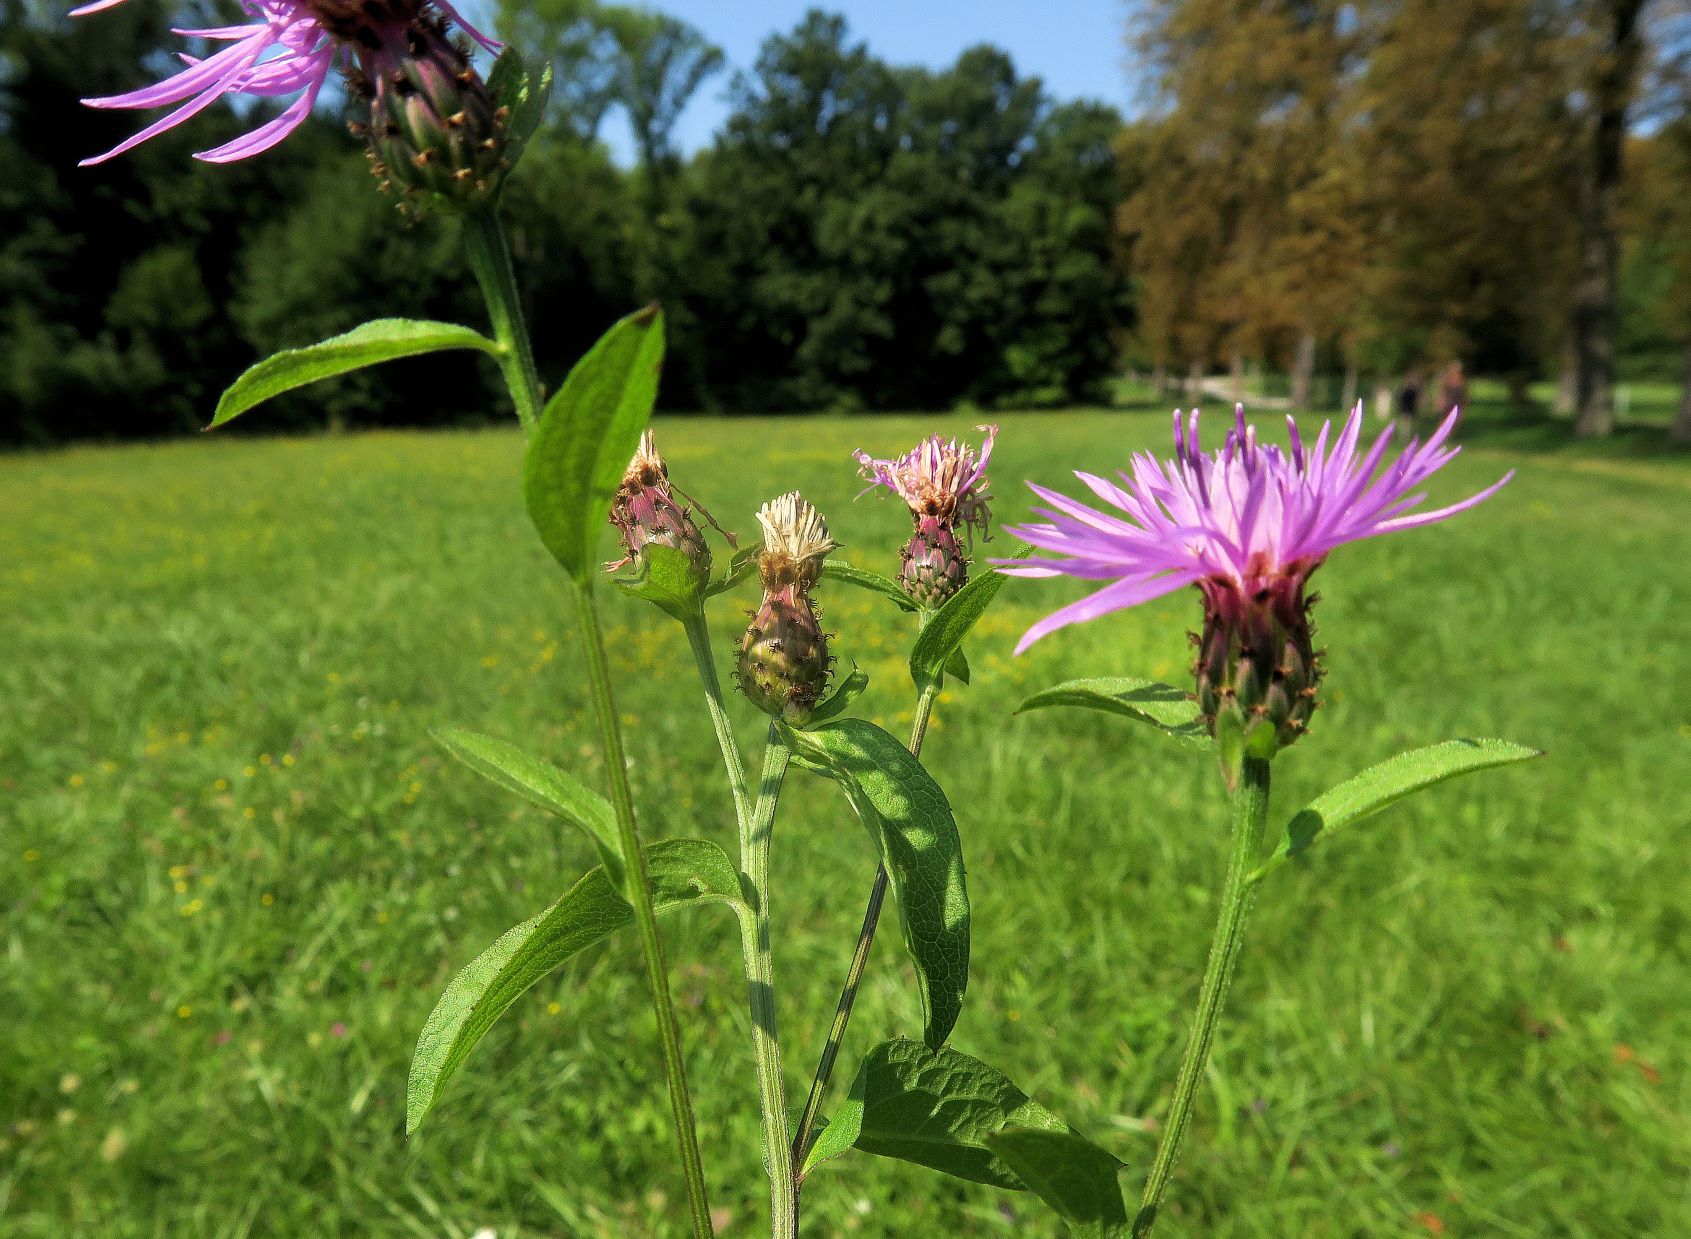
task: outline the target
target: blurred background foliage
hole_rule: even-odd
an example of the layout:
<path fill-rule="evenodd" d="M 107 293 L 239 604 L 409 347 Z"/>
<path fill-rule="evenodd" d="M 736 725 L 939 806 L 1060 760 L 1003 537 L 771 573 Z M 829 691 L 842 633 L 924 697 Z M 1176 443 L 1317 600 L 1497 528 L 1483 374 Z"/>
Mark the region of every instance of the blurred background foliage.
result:
<path fill-rule="evenodd" d="M 1123 10 L 1143 104 L 1128 118 L 1103 103 L 1058 100 L 996 48 L 975 47 L 944 70 L 891 66 L 854 38 L 844 18 L 815 10 L 734 75 L 707 33 L 665 12 L 577 0 L 500 0 L 498 31 L 556 66 L 555 122 L 514 181 L 506 208 L 546 373 L 556 377 L 615 316 L 662 299 L 676 328 L 664 402 L 670 409 L 742 412 L 1064 405 L 1105 400 L 1121 372 L 1139 370 L 1165 395 L 1176 380 L 1278 375 L 1292 404 L 1309 407 L 1315 383 L 1383 398 L 1409 369 L 1456 361 L 1507 380 L 1524 411 L 1535 379 L 1560 379 L 1553 408 L 1595 434 L 1609 430 L 1614 379 L 1679 381 L 1691 362 L 1691 136 L 1683 74 L 1687 37 L 1683 0 L 1181 0 Z M 135 115 L 86 110 L 79 98 L 127 89 L 165 70 L 182 6 L 142 0 L 80 23 L 38 0 L 0 0 L 0 442 L 162 435 L 200 427 L 219 390 L 255 358 L 388 314 L 482 321 L 449 218 L 403 223 L 363 173 L 341 96 L 285 145 L 261 159 L 212 169 L 189 157 L 253 122 L 221 107 L 95 171 L 74 166 L 132 129 Z M 491 368 L 467 386 L 461 357 L 385 368 L 281 401 L 264 426 L 297 429 L 496 420 L 502 407 Z M 700 90 L 728 90 L 730 115 L 705 150 L 679 150 L 675 123 Z M 627 125 L 631 166 L 619 165 L 605 139 L 609 125 Z"/>

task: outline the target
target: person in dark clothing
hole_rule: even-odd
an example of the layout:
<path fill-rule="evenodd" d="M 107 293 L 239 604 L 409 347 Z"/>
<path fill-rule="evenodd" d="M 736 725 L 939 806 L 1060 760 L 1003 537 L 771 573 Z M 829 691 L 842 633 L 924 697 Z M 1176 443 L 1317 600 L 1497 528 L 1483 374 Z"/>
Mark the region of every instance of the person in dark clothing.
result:
<path fill-rule="evenodd" d="M 1406 374 L 1396 393 L 1394 416 L 1394 429 L 1398 438 L 1406 438 L 1414 435 L 1423 386 L 1423 376 L 1419 367 L 1413 367 Z"/>

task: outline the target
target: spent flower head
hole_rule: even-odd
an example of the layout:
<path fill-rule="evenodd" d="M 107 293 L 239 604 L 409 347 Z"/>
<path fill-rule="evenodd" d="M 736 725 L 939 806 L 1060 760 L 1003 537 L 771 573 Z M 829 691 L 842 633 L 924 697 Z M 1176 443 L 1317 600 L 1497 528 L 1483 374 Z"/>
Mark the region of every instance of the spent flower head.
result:
<path fill-rule="evenodd" d="M 1201 707 L 1212 729 L 1231 716 L 1260 753 L 1291 742 L 1307 727 L 1320 675 L 1308 615 L 1307 580 L 1332 550 L 1347 542 L 1431 524 L 1477 505 L 1506 484 L 1512 472 L 1484 491 L 1448 507 L 1415 512 L 1426 496 L 1418 488 L 1460 451 L 1445 445 L 1458 417 L 1453 410 L 1424 445 L 1414 441 L 1388 464 L 1389 429 L 1365 452 L 1358 451 L 1363 412 L 1359 403 L 1336 435 L 1328 422 L 1309 445 L 1289 418 L 1290 448 L 1260 443 L 1241 407 L 1221 449 L 1205 453 L 1199 445 L 1197 412 L 1184 424 L 1176 411 L 1172 462 L 1137 453 L 1118 483 L 1078 471 L 1076 476 L 1111 512 L 1029 483 L 1049 507 L 1034 510 L 1049 520 L 1009 530 L 1044 554 L 1000 565 L 1007 574 L 1034 577 L 1069 576 L 1108 585 L 1038 622 L 1022 638 L 1017 652 L 1058 628 L 1142 603 L 1187 585 L 1198 585 L 1204 597 L 1205 623 L 1195 670 Z"/>
<path fill-rule="evenodd" d="M 820 578 L 825 557 L 837 547 L 822 516 L 795 491 L 763 505 L 757 516 L 766 541 L 759 563 L 764 595 L 738 648 L 735 681 L 747 698 L 770 716 L 802 724 L 820 702 L 827 685 L 833 661 L 811 592 Z"/>
<path fill-rule="evenodd" d="M 679 502 L 669 476 L 668 465 L 657 448 L 653 431 L 644 432 L 612 504 L 609 521 L 617 530 L 627 556 L 623 560 L 606 565 L 607 571 L 614 571 L 632 563 L 639 565 L 647 545 L 669 546 L 685 555 L 699 584 L 709 581 L 712 553 L 689 508 Z"/>
<path fill-rule="evenodd" d="M 853 454 L 872 489 L 882 487 L 906 501 L 916 529 L 901 551 L 900 583 L 907 594 L 921 607 L 934 611 L 967 583 L 969 560 L 957 535 L 958 525 L 981 531 L 984 539 L 990 518 L 987 471 L 998 427 L 980 426 L 986 437 L 977 457 L 974 447 L 934 434 L 901 457 L 879 460 L 860 450 Z"/>
<path fill-rule="evenodd" d="M 180 35 L 229 45 L 204 59 L 181 54 L 187 68 L 152 86 L 118 95 L 85 99 L 87 106 L 105 109 L 174 109 L 105 153 L 82 161 L 85 166 L 108 160 L 190 119 L 226 95 L 263 100 L 298 95 L 280 114 L 232 141 L 195 155 L 206 162 L 225 163 L 257 155 L 285 139 L 307 119 L 336 64 L 347 67 L 356 93 L 373 102 L 372 143 L 378 156 L 402 148 L 390 140 L 415 138 L 417 105 L 393 104 L 389 99 L 422 97 L 474 158 L 456 160 L 449 172 L 471 169 L 465 180 L 482 179 L 495 166 L 488 141 L 498 142 L 484 92 L 463 51 L 446 37 L 452 23 L 492 51 L 500 46 L 465 22 L 447 0 L 241 0 L 248 22 L 229 26 L 175 30 Z M 407 159 L 423 156 L 424 164 L 448 164 L 453 151 L 437 149 L 452 135 L 426 134 L 442 141 L 405 151 Z M 125 0 L 98 0 L 70 12 L 80 17 L 112 8 Z"/>

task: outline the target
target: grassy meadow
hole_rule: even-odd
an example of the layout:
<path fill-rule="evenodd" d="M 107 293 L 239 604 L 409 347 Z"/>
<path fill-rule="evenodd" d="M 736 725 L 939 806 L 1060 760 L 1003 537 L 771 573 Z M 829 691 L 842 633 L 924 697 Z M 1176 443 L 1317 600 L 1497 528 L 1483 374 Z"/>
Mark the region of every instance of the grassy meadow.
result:
<path fill-rule="evenodd" d="M 653 1033 L 632 935 L 593 949 L 518 1001 L 413 1140 L 402 1136 L 406 1065 L 422 1022 L 453 972 L 593 864 L 585 844 L 444 756 L 426 733 L 448 722 L 514 739 L 600 783 L 564 592 L 520 505 L 516 431 L 263 440 L 227 437 L 0 459 L 0 1233 L 19 1239 L 100 1236 L 636 1237 L 681 1235 L 685 1223 Z M 1549 749 L 1547 760 L 1438 788 L 1280 872 L 1265 886 L 1162 1231 L 1175 1236 L 1683 1236 L 1691 1233 L 1691 638 L 1691 457 L 1646 454 L 1635 435 L 1592 450 L 1567 446 L 1497 417 L 1432 489 L 1446 501 L 1519 469 L 1503 495 L 1456 522 L 1340 550 L 1317 577 L 1329 692 L 1309 738 L 1278 761 L 1273 827 L 1327 785 L 1400 749 L 1457 735 L 1500 735 Z M 947 689 L 925 756 L 957 808 L 975 909 L 972 989 L 952 1044 L 992 1063 L 1128 1163 L 1131 1191 L 1151 1158 L 1204 958 L 1225 846 L 1224 801 L 1208 761 L 1104 715 L 1011 712 L 1027 693 L 1074 675 L 1132 674 L 1182 681 L 1198 605 L 1190 592 L 1054 637 L 1014 659 L 1018 633 L 1074 589 L 1012 581 L 969 645 L 975 686 Z M 962 417 L 670 421 L 659 430 L 677 481 L 745 535 L 759 500 L 796 486 L 825 510 L 850 561 L 888 571 L 908 523 L 899 505 L 861 498 L 849 449 L 896 450 L 931 429 L 968 430 Z M 773 905 L 790 1093 L 802 1099 L 873 873 L 873 857 L 837 788 L 795 771 L 775 837 Z M 767 1208 L 737 947 L 728 915 L 702 908 L 665 922 L 720 1233 L 755 1237 Z M 614 666 L 647 833 L 733 838 L 730 804 L 678 625 L 606 589 Z M 1038 1202 L 857 1154 L 820 1170 L 806 1187 L 807 1233 L 834 1236 L 1057 1235 Z M 1053 483 L 1167 442 L 1164 412 L 1005 415 L 995 470 L 1001 520 L 1025 513 L 1024 477 Z M 910 724 L 909 621 L 881 600 L 829 583 L 822 598 L 838 654 L 873 677 L 860 711 L 898 733 Z M 840 1076 L 874 1040 L 921 1029 L 915 988 L 895 931 L 878 943 Z M 725 652 L 751 599 L 733 596 L 713 616 Z M 755 761 L 758 716 L 732 703 Z"/>

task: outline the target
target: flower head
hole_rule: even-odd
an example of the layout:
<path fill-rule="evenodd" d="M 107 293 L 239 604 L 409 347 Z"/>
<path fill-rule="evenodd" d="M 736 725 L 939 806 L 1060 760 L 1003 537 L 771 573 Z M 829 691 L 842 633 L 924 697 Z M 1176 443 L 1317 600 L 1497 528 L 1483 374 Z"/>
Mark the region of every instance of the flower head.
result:
<path fill-rule="evenodd" d="M 956 533 L 959 525 L 985 533 L 990 519 L 987 470 L 998 427 L 981 426 L 986 436 L 978 457 L 973 448 L 954 439 L 948 441 L 935 434 L 901 457 L 887 460 L 874 459 L 861 450 L 853 454 L 872 489 L 880 486 L 904 499 L 915 523 L 915 532 L 901 550 L 900 583 L 907 594 L 922 608 L 935 611 L 967 583 L 969 559 Z"/>
<path fill-rule="evenodd" d="M 819 580 L 824 558 L 839 545 L 830 536 L 826 522 L 817 510 L 797 492 L 791 492 L 763 505 L 756 516 L 765 538 L 765 549 L 759 561 L 765 590 L 776 590 L 795 585 L 801 590 L 808 590 Z"/>
<path fill-rule="evenodd" d="M 236 139 L 195 156 L 207 162 L 225 163 L 257 155 L 284 140 L 307 119 L 337 61 L 358 69 L 354 81 L 366 81 L 404 55 L 422 52 L 424 43 L 445 46 L 448 23 L 455 23 L 485 48 L 493 50 L 499 46 L 464 21 L 447 0 L 241 0 L 249 22 L 239 25 L 174 31 L 185 36 L 229 45 L 204 59 L 181 54 L 187 68 L 157 84 L 124 94 L 82 100 L 90 107 L 136 109 L 172 106 L 173 110 L 105 153 L 82 161 L 84 166 L 106 161 L 190 119 L 227 94 L 262 99 L 299 96 L 277 116 Z M 98 0 L 71 11 L 71 16 L 83 16 L 115 7 L 125 0 Z"/>
<path fill-rule="evenodd" d="M 1175 459 L 1165 464 L 1146 454 L 1134 455 L 1131 474 L 1119 474 L 1120 484 L 1079 471 L 1075 476 L 1116 513 L 1103 512 L 1030 482 L 1030 488 L 1051 506 L 1035 510 L 1050 521 L 1008 530 L 1046 554 L 1001 565 L 1007 574 L 1036 577 L 1069 576 L 1111 584 L 1035 624 L 1022 639 L 1018 651 L 1058 628 L 1130 607 L 1196 582 L 1253 599 L 1285 578 L 1304 581 L 1334 548 L 1348 542 L 1434 523 L 1479 504 L 1505 485 L 1512 472 L 1484 491 L 1449 507 L 1414 513 L 1425 496 L 1415 490 L 1459 453 L 1445 444 L 1458 418 L 1453 410 L 1424 445 L 1413 441 L 1397 459 L 1383 466 L 1390 437 L 1388 428 L 1365 454 L 1358 451 L 1363 409 L 1358 403 L 1334 440 L 1331 423 L 1324 424 L 1313 444 L 1306 445 L 1289 418 L 1290 448 L 1261 444 L 1241 408 L 1222 448 L 1206 453 L 1199 448 L 1197 412 L 1184 427 L 1178 410 L 1174 419 Z"/>
<path fill-rule="evenodd" d="M 685 555 L 699 584 L 708 582 L 712 561 L 711 551 L 689 509 L 679 502 L 669 478 L 668 465 L 656 447 L 655 437 L 649 429 L 643 434 L 612 505 L 609 521 L 617 530 L 627 555 L 623 560 L 606 565 L 607 571 L 615 571 L 630 563 L 641 564 L 646 547 L 654 544 L 670 547 Z"/>
<path fill-rule="evenodd" d="M 748 699 L 769 715 L 794 723 L 804 722 L 823 698 L 833 661 L 811 592 L 820 578 L 824 559 L 836 546 L 821 515 L 795 491 L 764 505 L 757 515 L 765 536 L 765 548 L 759 560 L 764 595 L 739 646 L 735 680 Z"/>
<path fill-rule="evenodd" d="M 975 428 L 986 433 L 978 458 L 974 448 L 955 439 L 947 441 L 934 434 L 901 457 L 877 460 L 861 449 L 853 454 L 863 475 L 874 486 L 882 487 L 904 499 L 916 519 L 927 515 L 952 526 L 960 524 L 979 528 L 984 534 L 989 517 L 987 471 L 998 427 L 989 425 Z"/>

